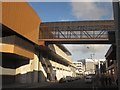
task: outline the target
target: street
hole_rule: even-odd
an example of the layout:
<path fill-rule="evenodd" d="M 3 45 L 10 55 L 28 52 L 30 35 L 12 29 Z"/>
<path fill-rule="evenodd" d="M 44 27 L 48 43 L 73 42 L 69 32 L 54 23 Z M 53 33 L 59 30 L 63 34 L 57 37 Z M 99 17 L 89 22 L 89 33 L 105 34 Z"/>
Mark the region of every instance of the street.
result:
<path fill-rule="evenodd" d="M 42 86 L 39 84 L 32 86 L 26 87 L 29 88 L 75 88 L 88 89 L 97 90 L 103 88 L 101 89 L 105 89 L 106 88 L 101 86 L 97 86 L 97 87 L 94 85 L 98 83 L 86 83 L 84 79 L 85 78 L 80 78 L 82 79 L 74 80 L 75 81 L 61 83 L 57 82 L 53 82 L 47 85 L 44 85 Z M 118 88 L 116 87 L 105 87 L 110 89 L 118 90 Z"/>
<path fill-rule="evenodd" d="M 51 85 L 42 87 L 43 88 L 93 88 L 93 84 L 91 83 L 86 83 L 85 84 L 84 79 L 80 79 L 78 80 L 73 80 L 75 81 L 61 83 L 57 82 L 52 84 Z M 38 88 L 39 88 L 39 87 L 38 86 Z M 40 86 L 40 88 L 41 88 L 41 87 Z"/>
<path fill-rule="evenodd" d="M 39 83 L 31 85 L 30 84 L 26 85 L 22 84 L 20 85 L 18 84 L 10 86 L 12 85 L 9 86 L 8 84 L 7 88 L 22 88 L 23 90 L 28 88 L 32 88 L 31 89 L 33 88 L 35 89 L 44 88 L 77 88 L 86 89 L 99 90 L 100 89 L 101 90 L 101 88 L 104 89 L 105 89 L 105 87 L 97 86 L 98 87 L 94 86 L 98 83 L 86 83 L 84 79 L 85 78 L 82 78 L 80 79 L 68 82 L 61 83 L 57 82 L 49 82 Z M 117 90 L 119 89 L 116 87 L 107 87 L 106 90 L 107 88 Z"/>

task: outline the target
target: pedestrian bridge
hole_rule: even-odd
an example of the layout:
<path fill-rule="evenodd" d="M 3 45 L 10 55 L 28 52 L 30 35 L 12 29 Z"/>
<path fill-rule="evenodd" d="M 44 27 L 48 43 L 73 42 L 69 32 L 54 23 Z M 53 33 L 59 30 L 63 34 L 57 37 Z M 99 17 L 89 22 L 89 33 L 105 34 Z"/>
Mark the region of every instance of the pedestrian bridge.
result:
<path fill-rule="evenodd" d="M 41 23 L 40 28 L 39 40 L 42 41 L 44 41 L 50 43 L 61 43 L 68 44 L 71 43 L 69 44 L 77 43 L 82 44 L 86 43 L 84 44 L 90 44 L 88 43 L 93 44 L 91 43 L 100 44 L 110 44 L 111 42 L 110 37 L 114 36 L 115 29 L 114 22 L 113 20 L 96 20 L 92 21 L 74 21 L 58 22 L 47 22 Z"/>

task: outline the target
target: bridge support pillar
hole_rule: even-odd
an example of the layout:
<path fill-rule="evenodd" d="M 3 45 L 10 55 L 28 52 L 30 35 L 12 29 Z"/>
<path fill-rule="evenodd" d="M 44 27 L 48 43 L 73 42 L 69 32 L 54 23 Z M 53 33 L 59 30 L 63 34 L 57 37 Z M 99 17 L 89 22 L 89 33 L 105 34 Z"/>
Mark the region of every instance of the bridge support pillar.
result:
<path fill-rule="evenodd" d="M 117 77 L 118 75 L 118 88 L 120 88 L 120 1 L 116 1 L 118 2 L 113 2 L 113 3 L 114 17 L 116 29 L 116 34 L 115 32 L 116 36 L 116 47 L 117 45 L 116 50 L 116 56 L 118 68 L 117 67 L 118 73 Z"/>

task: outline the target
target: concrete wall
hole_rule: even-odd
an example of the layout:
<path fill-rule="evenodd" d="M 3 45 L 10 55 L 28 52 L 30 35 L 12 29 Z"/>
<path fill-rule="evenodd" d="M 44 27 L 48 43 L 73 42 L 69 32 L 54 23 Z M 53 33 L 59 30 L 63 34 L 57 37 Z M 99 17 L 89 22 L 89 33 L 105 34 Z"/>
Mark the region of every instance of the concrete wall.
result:
<path fill-rule="evenodd" d="M 19 37 L 15 35 L 10 35 L 12 36 L 8 36 L 0 38 L 1 41 L 2 39 L 2 43 L 0 43 L 0 47 L 2 47 L 2 49 L 0 49 L 0 52 L 9 53 L 11 53 L 22 56 L 29 58 L 33 58 L 34 51 L 34 47 L 33 44 L 30 43 L 23 39 L 22 39 Z M 24 43 L 24 47 L 23 45 Z M 20 43 L 22 44 L 19 44 Z M 29 48 L 26 48 L 27 47 Z"/>
<path fill-rule="evenodd" d="M 71 76 L 73 75 L 73 71 L 71 71 L 71 67 L 69 66 L 64 65 L 48 59 L 47 57 L 43 57 L 42 52 L 40 50 L 36 50 L 34 54 L 34 58 L 30 60 L 26 60 L 21 58 L 20 60 L 17 60 L 17 58 L 14 58 L 14 60 L 9 60 L 10 62 L 7 61 L 9 58 L 8 59 L 4 58 L 3 57 L 4 63 L 5 64 L 2 64 L 6 66 L 2 66 L 1 67 L 0 69 L 4 72 L 0 73 L 0 75 L 4 76 L 3 77 L 3 80 L 4 84 L 3 82 L 4 85 L 8 84 L 12 83 L 10 84 L 17 83 L 35 83 L 44 82 L 48 79 L 51 80 L 55 80 L 55 76 L 57 77 L 57 81 L 58 80 L 63 77 L 67 76 Z M 7 79 L 10 79 L 8 82 Z M 10 59 L 12 59 L 11 57 Z"/>
<path fill-rule="evenodd" d="M 30 60 L 29 64 L 22 66 L 16 69 L 16 75 L 19 76 L 18 81 L 18 82 L 22 83 L 20 82 L 25 83 L 36 83 L 46 81 L 47 74 L 46 73 L 41 63 L 41 60 L 39 60 L 39 56 L 36 54 L 34 54 L 34 59 Z M 20 81 L 21 80 L 23 81 Z"/>
<path fill-rule="evenodd" d="M 58 80 L 63 77 L 70 76 L 72 76 L 73 71 L 70 70 L 72 69 L 68 66 L 66 66 L 62 64 L 55 62 L 50 60 L 50 63 L 53 65 L 51 66 L 55 68 L 52 69 L 56 71 L 56 75 L 57 79 Z"/>
<path fill-rule="evenodd" d="M 34 59 L 31 60 L 21 60 L 17 62 L 17 59 L 12 61 L 11 59 L 9 62 L 6 60 L 5 61 L 4 59 L 7 59 L 5 58 L 2 59 L 4 60 L 3 64 L 2 65 L 0 68 L 0 69 L 2 72 L 1 71 L 0 75 L 2 75 L 3 84 L 7 84 L 20 83 L 37 83 L 43 81 L 45 81 L 46 75 L 45 70 L 44 70 L 42 65 L 40 61 L 39 62 L 39 58 L 37 54 L 34 54 Z M 21 64 L 19 67 L 15 67 L 19 64 L 21 63 L 23 63 L 25 64 Z M 27 61 L 27 63 L 25 62 Z"/>
<path fill-rule="evenodd" d="M 71 62 L 72 60 L 73 59 L 64 52 L 56 45 L 54 43 L 53 47 L 54 45 L 55 51 L 56 53 L 66 59 L 66 60 Z"/>
<path fill-rule="evenodd" d="M 0 9 L 0 10 L 2 13 L 2 22 L 0 19 L 0 23 L 4 26 L 2 32 L 2 33 L 6 35 L 3 35 L 2 39 L 5 38 L 7 39 L 5 41 L 4 39 L 0 45 L 1 47 L 2 45 L 2 50 L 0 50 L 1 53 L 2 51 L 2 62 L 0 70 L 3 72 L 0 74 L 2 77 L 3 84 L 21 83 L 25 83 L 29 82 L 29 83 L 38 81 L 38 77 L 36 71 L 36 63 L 38 59 L 37 57 L 36 59 L 36 55 L 34 51 L 34 47 L 33 43 L 36 44 L 38 44 L 39 29 L 39 25 L 41 21 L 38 16 L 36 12 L 30 7 L 28 3 L 24 2 L 2 2 L 2 9 Z M 6 37 L 3 36 L 10 36 L 11 35 L 15 35 L 20 36 L 20 39 L 18 41 L 17 38 L 12 38 L 10 41 L 10 37 L 6 38 Z M 30 59 L 36 60 L 34 61 L 28 59 Z M 33 64 L 30 63 L 33 62 Z M 32 48 L 32 52 L 31 50 Z"/>
<path fill-rule="evenodd" d="M 8 2 L 4 2 L 3 4 L 2 2 L 2 16 L 3 16 L 1 24 L 2 23 L 6 28 L 7 26 L 7 30 L 5 27 L 4 31 L 6 35 L 4 36 L 9 36 L 6 31 L 10 30 L 9 31 L 14 35 L 14 34 L 25 40 L 25 42 L 21 44 L 16 42 L 21 40 L 14 40 L 15 42 L 14 44 L 10 44 L 12 40 L 8 40 L 8 37 L 7 40 L 10 41 L 10 43 L 6 42 L 7 46 L 2 43 L 1 45 L 4 47 L 5 46 L 4 50 L 1 50 L 2 53 L 4 53 L 4 57 L 2 58 L 3 62 L 0 69 L 4 72 L 2 73 L 0 73 L 1 76 L 3 76 L 3 84 L 22 83 L 34 83 L 43 82 L 47 80 L 45 79 L 55 80 L 53 79 L 55 75 L 52 73 L 54 73 L 52 65 L 54 63 L 49 61 L 53 61 L 48 59 L 47 54 L 45 58 L 44 56 L 43 56 L 41 51 L 38 49 L 36 50 L 34 46 L 34 44 L 37 45 L 38 45 L 39 33 L 39 26 L 41 21 L 37 15 L 34 11 L 29 5 L 28 3 L 22 2 L 16 3 L 18 2 L 11 2 L 13 3 Z M 70 71 L 70 67 L 57 63 L 56 67 L 59 69 L 56 71 L 56 75 L 58 78 L 59 79 L 64 76 L 71 75 L 72 75 L 72 72 Z M 60 55 L 61 56 L 65 59 L 69 61 L 71 61 L 71 58 L 58 47 L 55 45 L 54 44 L 56 54 Z M 29 45 L 28 44 L 26 45 L 26 42 L 29 42 L 32 46 L 33 44 L 33 50 L 32 53 L 30 49 L 28 49 Z M 24 51 L 26 50 L 30 51 L 28 52 Z M 16 44 L 18 45 L 16 48 Z M 6 52 L 9 51 L 11 52 Z M 16 53 L 13 52 L 15 51 Z M 29 57 L 26 57 L 27 56 Z"/>

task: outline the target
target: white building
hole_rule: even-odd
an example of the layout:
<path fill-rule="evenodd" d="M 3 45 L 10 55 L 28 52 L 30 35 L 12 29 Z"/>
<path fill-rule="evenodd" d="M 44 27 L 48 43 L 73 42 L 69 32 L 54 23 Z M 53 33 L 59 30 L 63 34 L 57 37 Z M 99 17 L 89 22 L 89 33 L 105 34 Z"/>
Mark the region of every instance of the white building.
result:
<path fill-rule="evenodd" d="M 72 63 L 71 53 L 62 45 L 60 44 L 52 44 L 48 46 L 52 51 L 54 51 L 57 56 L 55 56 L 59 58 L 59 60 L 55 59 L 56 60 L 49 60 L 51 64 L 51 68 L 54 69 L 52 71 L 54 75 L 52 77 L 56 76 L 57 77 L 57 81 L 58 80 L 63 77 L 70 76 L 72 77 L 75 76 L 75 67 Z"/>
<path fill-rule="evenodd" d="M 72 63 L 76 66 L 76 74 L 79 75 L 83 75 L 83 63 L 79 61 L 75 62 Z"/>
<path fill-rule="evenodd" d="M 96 65 L 98 65 L 98 70 L 100 67 L 100 61 L 105 61 L 105 59 L 84 59 L 80 60 L 77 61 L 81 61 L 83 64 L 82 68 L 83 66 L 83 71 L 84 75 L 93 74 L 95 74 L 96 69 Z"/>

